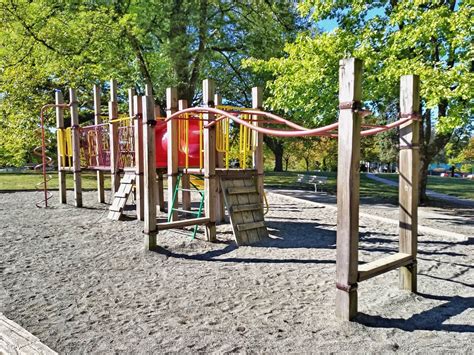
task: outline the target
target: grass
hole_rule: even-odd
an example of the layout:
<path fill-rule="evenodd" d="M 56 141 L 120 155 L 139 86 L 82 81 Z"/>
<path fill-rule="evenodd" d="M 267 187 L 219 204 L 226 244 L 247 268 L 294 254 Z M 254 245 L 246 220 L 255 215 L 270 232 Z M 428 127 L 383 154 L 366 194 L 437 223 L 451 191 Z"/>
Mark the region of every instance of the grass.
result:
<path fill-rule="evenodd" d="M 14 173 L 0 173 L 0 191 L 15 191 L 22 190 L 26 191 L 33 190 L 31 191 L 37 190 L 36 185 L 37 184 L 43 181 L 43 177 L 41 173 L 31 172 L 22 172 L 20 173 L 16 172 Z M 82 186 L 84 190 L 92 189 L 96 189 L 96 174 L 93 172 L 82 173 Z M 58 189 L 58 176 L 57 172 L 49 172 L 51 179 L 48 183 L 48 189 Z M 73 174 L 66 174 L 66 186 L 69 190 L 73 188 Z M 105 174 L 105 188 L 110 188 L 110 179 L 108 174 Z M 42 189 L 42 184 L 39 188 Z"/>
<path fill-rule="evenodd" d="M 428 176 L 428 180 L 427 189 L 440 193 L 451 195 L 457 197 L 469 199 L 474 199 L 474 181 L 460 178 L 456 178 L 435 176 Z M 398 182 L 399 174 L 378 174 L 379 177 L 391 180 Z"/>

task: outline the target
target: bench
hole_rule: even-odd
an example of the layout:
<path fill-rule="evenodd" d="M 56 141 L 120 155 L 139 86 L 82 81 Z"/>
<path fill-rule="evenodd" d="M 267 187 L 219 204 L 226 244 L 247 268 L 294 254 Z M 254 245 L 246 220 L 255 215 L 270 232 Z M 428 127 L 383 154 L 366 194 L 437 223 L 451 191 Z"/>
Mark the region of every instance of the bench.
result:
<path fill-rule="evenodd" d="M 303 184 L 310 184 L 314 185 L 315 191 L 316 192 L 318 192 L 318 188 L 317 190 L 318 185 L 325 185 L 327 181 L 327 177 L 318 176 L 312 175 L 298 174 L 298 178 L 297 182 Z"/>

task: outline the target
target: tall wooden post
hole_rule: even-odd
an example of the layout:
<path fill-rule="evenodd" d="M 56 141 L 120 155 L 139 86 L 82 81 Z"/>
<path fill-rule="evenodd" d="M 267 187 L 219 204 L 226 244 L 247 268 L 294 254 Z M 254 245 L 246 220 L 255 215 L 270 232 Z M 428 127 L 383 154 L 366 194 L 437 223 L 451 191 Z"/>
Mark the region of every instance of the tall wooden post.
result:
<path fill-rule="evenodd" d="M 119 124 L 116 122 L 110 122 L 110 151 L 111 185 L 111 192 L 113 196 L 119 188 L 120 184 L 119 163 L 118 165 L 119 153 L 118 130 Z M 117 87 L 116 81 L 113 78 L 110 82 L 110 100 L 108 104 L 109 116 L 110 121 L 118 119 Z"/>
<path fill-rule="evenodd" d="M 216 165 L 216 132 L 215 125 L 204 129 L 204 168 L 205 190 L 205 215 L 211 220 L 206 226 L 206 239 L 209 241 L 216 241 L 216 204 L 217 184 L 215 171 Z M 213 107 L 214 105 L 213 98 L 214 100 L 215 88 L 214 81 L 209 79 L 203 80 L 203 101 L 204 107 Z M 207 113 L 203 115 L 205 123 L 211 123 L 215 118 L 215 114 Z"/>
<path fill-rule="evenodd" d="M 93 88 L 94 110 L 94 125 L 98 125 L 102 123 L 101 110 L 101 90 L 99 85 L 94 85 Z M 97 180 L 98 202 L 101 203 L 105 203 L 104 179 L 104 175 L 103 171 L 97 171 Z M 96 139 L 101 140 L 102 131 L 101 133 L 97 134 Z M 97 155 L 98 161 L 101 161 L 100 157 Z M 97 142 L 97 146 L 99 146 L 99 142 Z M 101 154 L 98 151 L 97 154 Z"/>
<path fill-rule="evenodd" d="M 337 245 L 336 268 L 336 316 L 342 319 L 351 320 L 357 315 L 358 246 L 359 236 L 359 191 L 360 135 L 361 119 L 355 109 L 360 107 L 362 70 L 362 61 L 355 58 L 340 60 L 339 75 L 339 113 L 338 146 L 337 203 Z"/>
<path fill-rule="evenodd" d="M 419 77 L 414 75 L 401 76 L 400 87 L 400 109 L 401 117 L 412 117 L 416 120 L 409 121 L 400 127 L 399 180 L 399 222 L 400 244 L 399 248 L 401 253 L 411 254 L 413 261 L 412 265 L 402 266 L 399 273 L 399 282 L 400 288 L 414 292 L 417 292 L 417 265 L 416 261 L 417 253 L 417 233 L 418 219 L 417 215 L 418 201 L 419 141 L 419 122 L 418 118 L 420 102 L 419 93 Z"/>
<path fill-rule="evenodd" d="M 131 89 L 128 89 L 128 99 L 129 109 L 130 125 L 132 126 L 134 123 L 134 117 L 135 115 L 134 106 L 135 108 L 134 103 L 135 90 L 133 88 L 129 88 Z"/>
<path fill-rule="evenodd" d="M 143 111 L 143 144 L 144 154 L 143 158 L 144 180 L 144 194 L 145 198 L 144 203 L 144 231 L 145 235 L 144 242 L 146 250 L 153 250 L 156 246 L 156 236 L 157 232 L 156 225 L 156 161 L 155 156 L 156 152 L 155 143 L 155 128 L 156 122 L 154 110 L 154 101 L 153 96 L 147 95 L 142 97 Z"/>
<path fill-rule="evenodd" d="M 143 132 L 143 124 L 142 97 L 134 95 L 133 99 L 134 125 L 134 141 L 135 153 L 136 197 L 136 211 L 138 220 L 144 220 L 144 167 Z"/>
<path fill-rule="evenodd" d="M 59 195 L 61 205 L 62 204 L 65 204 L 67 200 L 66 193 L 66 173 L 63 169 L 65 166 L 65 159 L 60 155 L 61 149 L 60 144 L 63 143 L 58 140 L 57 148 L 58 154 L 58 163 L 57 161 L 58 171 Z M 63 133 L 63 139 L 65 139 L 64 132 L 64 107 L 56 107 L 56 126 L 58 131 Z M 64 104 L 63 96 L 60 91 L 56 91 L 55 96 L 55 101 L 56 105 Z M 59 137 L 59 132 L 57 136 Z"/>
<path fill-rule="evenodd" d="M 181 182 L 183 190 L 182 193 L 182 203 L 183 209 L 188 210 L 192 209 L 191 208 L 191 196 L 190 191 L 185 191 L 190 189 L 190 175 L 186 173 L 186 174 L 183 173 L 181 177 Z M 187 100 L 179 100 L 178 103 L 178 110 L 182 110 L 188 108 L 188 105 Z M 182 127 L 184 126 L 183 124 Z"/>
<path fill-rule="evenodd" d="M 263 134 L 258 132 L 252 131 L 256 136 L 256 148 L 253 154 L 253 166 L 257 171 L 257 187 L 261 201 L 263 203 L 264 185 L 264 172 L 263 139 Z M 262 109 L 263 99 L 263 91 L 261 87 L 252 87 L 252 108 L 260 110 Z M 253 120 L 257 120 L 259 116 L 253 116 Z M 253 123 L 257 126 L 261 126 L 261 124 L 257 122 Z"/>
<path fill-rule="evenodd" d="M 171 216 L 169 220 L 174 221 L 177 217 L 177 213 L 171 210 L 176 207 L 176 201 L 173 205 L 173 197 L 176 186 L 178 171 L 178 121 L 174 119 L 167 122 L 167 164 L 168 184 L 167 188 L 168 194 L 168 216 Z M 166 113 L 168 118 L 177 111 L 178 103 L 177 92 L 177 88 L 167 88 L 166 92 L 167 108 Z"/>
<path fill-rule="evenodd" d="M 74 191 L 74 198 L 76 207 L 82 207 L 83 204 L 82 197 L 81 168 L 80 163 L 80 145 L 79 128 L 78 105 L 75 89 L 69 88 L 70 102 L 70 107 L 71 123 L 72 131 L 73 169 Z"/>
<path fill-rule="evenodd" d="M 216 177 L 217 190 L 218 190 L 216 197 L 216 222 L 225 222 L 225 204 L 224 199 L 223 192 L 221 188 L 219 179 L 220 178 Z M 225 168 L 225 163 L 224 159 L 225 157 L 225 153 L 216 151 L 216 168 Z M 220 94 L 214 94 L 214 103 L 216 107 L 222 104 L 222 98 Z M 216 132 L 216 134 L 221 134 L 221 132 Z"/>

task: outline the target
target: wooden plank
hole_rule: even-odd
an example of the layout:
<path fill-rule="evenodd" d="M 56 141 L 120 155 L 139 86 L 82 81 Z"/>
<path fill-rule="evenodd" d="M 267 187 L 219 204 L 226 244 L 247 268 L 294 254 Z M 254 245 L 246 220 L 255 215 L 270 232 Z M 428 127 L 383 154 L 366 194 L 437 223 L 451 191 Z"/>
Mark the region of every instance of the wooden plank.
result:
<path fill-rule="evenodd" d="M 237 231 L 239 232 L 239 237 L 243 242 L 244 238 L 246 240 L 245 244 L 251 244 L 257 239 L 252 236 L 256 231 L 239 230 L 237 227 Z M 237 224 L 243 224 L 255 222 L 253 215 L 250 211 L 244 211 L 235 214 L 240 215 L 242 222 Z M 245 204 L 249 204 L 248 194 L 234 194 L 238 205 Z M 235 188 L 240 188 L 245 186 L 244 180 L 240 179 L 235 179 L 234 184 Z"/>
<path fill-rule="evenodd" d="M 177 200 L 173 206 L 173 198 L 177 180 L 178 168 L 178 158 L 179 154 L 178 145 L 178 120 L 171 120 L 167 122 L 167 164 L 168 184 L 167 188 L 168 202 L 168 215 L 172 209 L 177 206 Z M 177 88 L 166 88 L 166 98 L 167 108 L 166 113 L 168 118 L 178 110 L 178 97 Z M 171 220 L 177 220 L 177 212 L 171 212 Z"/>
<path fill-rule="evenodd" d="M 135 154 L 136 194 L 136 207 L 137 219 L 143 221 L 144 219 L 144 195 L 143 158 L 144 154 L 143 149 L 143 130 L 142 107 L 142 96 L 134 96 L 133 101 L 133 109 L 135 117 L 133 124 L 134 124 L 134 136 Z"/>
<path fill-rule="evenodd" d="M 363 281 L 398 268 L 402 266 L 408 265 L 413 263 L 413 259 L 410 254 L 402 253 L 398 253 L 361 265 L 359 265 L 358 270 L 358 281 Z"/>
<path fill-rule="evenodd" d="M 58 158 L 57 162 L 58 168 L 58 176 L 59 192 L 60 204 L 66 204 L 67 200 L 66 193 L 67 192 L 66 187 L 66 172 L 62 169 L 64 166 L 63 162 L 63 158 L 60 153 L 60 145 L 58 141 L 57 148 L 57 154 Z M 64 130 L 64 107 L 56 107 L 56 126 L 58 130 Z M 56 105 L 64 104 L 63 96 L 60 91 L 56 91 L 55 95 L 55 99 Z"/>
<path fill-rule="evenodd" d="M 74 199 L 76 207 L 82 207 L 83 203 L 82 194 L 82 182 L 81 177 L 80 154 L 80 143 L 79 132 L 77 128 L 79 127 L 78 104 L 75 89 L 69 88 L 70 102 L 71 127 L 73 127 L 72 132 L 73 167 L 74 193 Z"/>
<path fill-rule="evenodd" d="M 217 175 L 217 180 L 216 184 L 218 190 L 216 196 L 216 222 L 225 222 L 225 203 L 221 186 L 219 182 L 219 178 Z M 217 173 L 217 169 L 225 169 L 225 153 L 216 150 L 216 175 Z M 214 94 L 214 106 L 218 106 L 222 104 L 222 98 L 220 94 Z"/>
<path fill-rule="evenodd" d="M 206 239 L 209 241 L 216 241 L 216 196 L 218 188 L 217 185 L 218 182 L 215 174 L 216 164 L 216 126 L 212 125 L 211 127 L 205 128 L 203 133 L 204 149 L 204 171 L 205 199 L 204 204 L 205 210 L 205 214 L 210 220 L 205 229 Z M 203 103 L 204 107 L 214 107 L 214 102 L 215 86 L 213 80 L 207 79 L 203 81 Z M 215 114 L 205 113 L 203 116 L 208 123 L 212 122 L 215 118 Z"/>
<path fill-rule="evenodd" d="M 180 228 L 188 226 L 200 225 L 204 224 L 209 223 L 209 218 L 207 217 L 202 217 L 198 218 L 195 218 L 170 222 L 160 223 L 157 224 L 157 229 L 160 230 L 172 229 L 176 228 Z"/>
<path fill-rule="evenodd" d="M 409 121 L 400 127 L 399 179 L 399 228 L 400 244 L 399 248 L 400 252 L 410 254 L 416 261 L 417 249 L 418 217 L 418 199 L 419 192 L 418 185 L 419 179 L 418 175 L 420 162 L 419 161 L 419 121 Z M 400 111 L 402 115 L 412 115 L 418 113 L 420 104 L 419 91 L 419 77 L 414 75 L 401 76 L 400 87 Z M 412 263 L 409 267 L 401 267 L 399 275 L 399 284 L 400 288 L 414 292 L 417 290 L 417 270 L 416 263 Z"/>
<path fill-rule="evenodd" d="M 255 186 L 251 186 L 243 187 L 245 186 L 240 186 L 238 187 L 232 187 L 227 189 L 227 193 L 230 195 L 240 194 L 244 194 L 257 193 L 257 190 Z"/>
<path fill-rule="evenodd" d="M 263 134 L 258 132 L 252 131 L 256 136 L 256 145 L 255 149 L 253 153 L 253 166 L 257 171 L 257 189 L 259 193 L 260 202 L 263 203 L 264 183 L 264 167 Z M 252 108 L 259 110 L 263 109 L 262 108 L 263 102 L 263 89 L 260 87 L 252 87 Z M 262 122 L 254 122 L 254 125 L 258 126 L 262 126 Z M 252 116 L 253 120 L 258 120 L 258 116 Z"/>
<path fill-rule="evenodd" d="M 262 209 L 262 205 L 258 203 L 252 203 L 248 204 L 238 205 L 232 207 L 231 210 L 231 212 L 235 213 L 245 211 L 251 211 L 258 210 Z"/>
<path fill-rule="evenodd" d="M 254 222 L 238 224 L 237 226 L 237 230 L 241 232 L 244 231 L 252 230 L 260 228 L 265 227 L 265 222 L 263 221 L 257 221 L 259 222 Z"/>
<path fill-rule="evenodd" d="M 243 222 L 241 214 L 229 213 L 230 222 L 232 227 L 233 231 L 234 238 L 238 246 L 239 245 L 245 245 L 248 241 L 245 233 L 245 236 L 241 236 L 240 232 L 237 230 L 236 225 Z M 234 182 L 233 180 L 220 180 L 221 186 L 224 193 L 224 199 L 226 206 L 229 212 L 234 207 L 232 206 L 238 205 L 237 196 L 235 195 L 229 195 L 225 193 L 229 188 L 233 186 Z"/>
<path fill-rule="evenodd" d="M 118 163 L 119 155 L 118 128 L 119 126 L 117 122 L 109 124 L 110 154 L 111 183 L 111 189 L 112 195 L 117 191 L 120 185 L 120 180 Z M 113 78 L 110 82 L 110 100 L 108 104 L 108 108 L 109 120 L 111 121 L 118 118 L 117 85 L 116 81 Z"/>
<path fill-rule="evenodd" d="M 149 95 L 142 98 L 143 116 L 143 131 L 144 153 L 144 194 L 145 198 L 144 203 L 144 230 L 145 236 L 144 241 L 146 250 L 151 250 L 156 248 L 156 219 L 157 215 L 156 206 L 156 186 L 155 133 L 155 107 L 153 96 Z M 152 90 L 148 86 L 147 90 Z"/>
<path fill-rule="evenodd" d="M 339 112 L 338 147 L 337 204 L 337 241 L 336 264 L 336 316 L 344 320 L 351 320 L 357 315 L 357 294 L 358 262 L 359 218 L 359 188 L 360 138 L 361 117 L 351 106 L 355 103 L 360 103 L 361 96 L 362 63 L 359 59 L 350 58 L 339 61 L 339 103 L 343 105 Z"/>
<path fill-rule="evenodd" d="M 249 194 L 248 196 L 250 204 L 251 203 L 260 203 L 260 208 L 257 210 L 253 210 L 252 212 L 254 216 L 254 220 L 257 221 L 264 221 L 263 204 L 261 203 L 262 199 L 259 192 L 259 194 Z M 258 239 L 259 241 L 265 239 L 269 237 L 268 231 L 266 227 L 265 227 L 257 229 L 258 235 Z M 253 184 L 258 183 L 258 179 L 252 178 L 254 179 L 247 179 L 245 180 L 247 185 L 250 186 Z M 264 194 L 263 190 L 262 191 Z"/>

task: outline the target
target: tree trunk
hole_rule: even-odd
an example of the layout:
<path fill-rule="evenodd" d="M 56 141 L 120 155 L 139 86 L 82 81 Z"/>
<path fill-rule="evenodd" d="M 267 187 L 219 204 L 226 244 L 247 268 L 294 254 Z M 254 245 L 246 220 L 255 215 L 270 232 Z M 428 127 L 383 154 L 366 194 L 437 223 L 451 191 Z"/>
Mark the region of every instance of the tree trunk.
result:
<path fill-rule="evenodd" d="M 284 148 L 283 141 L 277 138 L 272 137 L 268 136 L 264 136 L 264 141 L 268 147 L 272 152 L 273 153 L 275 158 L 275 162 L 274 171 L 278 172 L 282 172 L 283 170 L 283 156 Z"/>
<path fill-rule="evenodd" d="M 304 158 L 306 166 L 306 171 L 309 171 L 309 165 L 310 161 L 309 163 L 309 158 L 305 157 Z"/>
<path fill-rule="evenodd" d="M 285 171 L 288 171 L 288 168 L 290 157 L 286 157 L 284 158 L 285 164 Z"/>

